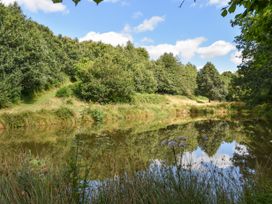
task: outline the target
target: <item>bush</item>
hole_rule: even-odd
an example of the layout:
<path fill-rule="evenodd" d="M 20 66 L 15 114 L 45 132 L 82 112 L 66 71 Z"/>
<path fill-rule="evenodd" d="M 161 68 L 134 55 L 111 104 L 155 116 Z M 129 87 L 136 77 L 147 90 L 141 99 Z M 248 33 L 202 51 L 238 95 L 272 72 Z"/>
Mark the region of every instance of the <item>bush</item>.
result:
<path fill-rule="evenodd" d="M 56 97 L 63 98 L 69 97 L 73 95 L 73 91 L 71 86 L 66 86 L 61 88 L 57 91 L 56 96 Z"/>
<path fill-rule="evenodd" d="M 91 109 L 89 110 L 88 111 L 88 112 L 96 123 L 102 123 L 104 120 L 105 116 L 104 112 L 100 109 Z"/>
<path fill-rule="evenodd" d="M 55 111 L 56 116 L 62 119 L 66 119 L 74 117 L 74 112 L 71 110 L 65 107 L 62 107 L 58 109 Z"/>

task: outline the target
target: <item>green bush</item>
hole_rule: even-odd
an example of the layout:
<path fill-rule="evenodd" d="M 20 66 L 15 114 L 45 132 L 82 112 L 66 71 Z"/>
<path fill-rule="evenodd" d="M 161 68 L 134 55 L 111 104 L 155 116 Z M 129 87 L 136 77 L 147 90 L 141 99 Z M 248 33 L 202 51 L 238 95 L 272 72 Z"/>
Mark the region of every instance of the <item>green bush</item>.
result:
<path fill-rule="evenodd" d="M 55 115 L 60 118 L 63 119 L 73 118 L 74 116 L 74 112 L 71 110 L 65 107 L 62 107 L 60 108 L 55 111 Z"/>
<path fill-rule="evenodd" d="M 104 121 L 105 117 L 105 116 L 104 112 L 100 109 L 92 109 L 88 110 L 88 112 L 96 123 L 102 123 Z"/>
<path fill-rule="evenodd" d="M 62 98 L 66 98 L 71 96 L 73 95 L 73 91 L 71 86 L 66 86 L 61 88 L 57 91 L 56 96 L 57 97 Z"/>

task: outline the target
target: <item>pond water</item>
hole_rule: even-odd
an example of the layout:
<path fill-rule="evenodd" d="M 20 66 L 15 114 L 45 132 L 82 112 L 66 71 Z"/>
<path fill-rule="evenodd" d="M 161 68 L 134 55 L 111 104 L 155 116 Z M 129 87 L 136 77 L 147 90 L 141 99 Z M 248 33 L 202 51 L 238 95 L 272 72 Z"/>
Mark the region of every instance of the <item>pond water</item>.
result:
<path fill-rule="evenodd" d="M 229 174 L 232 174 L 238 183 L 241 176 L 247 176 L 254 173 L 257 168 L 270 169 L 272 164 L 271 160 L 272 152 L 272 126 L 269 122 L 245 121 L 230 120 L 226 121 L 222 120 L 200 120 L 191 122 L 166 126 L 145 128 L 140 127 L 105 130 L 105 128 L 99 126 L 90 128 L 66 128 L 34 130 L 19 130 L 5 131 L 0 134 L 0 141 L 1 147 L 0 152 L 2 162 L 9 163 L 15 168 L 19 166 L 21 155 L 28 153 L 42 164 L 44 163 L 61 168 L 67 161 L 76 149 L 81 163 L 90 168 L 90 180 L 101 180 L 111 178 L 125 173 L 129 174 L 150 169 L 155 163 L 157 167 L 163 164 L 169 166 L 175 166 L 180 165 L 184 169 L 189 168 L 199 171 L 207 175 L 211 169 L 219 169 Z"/>

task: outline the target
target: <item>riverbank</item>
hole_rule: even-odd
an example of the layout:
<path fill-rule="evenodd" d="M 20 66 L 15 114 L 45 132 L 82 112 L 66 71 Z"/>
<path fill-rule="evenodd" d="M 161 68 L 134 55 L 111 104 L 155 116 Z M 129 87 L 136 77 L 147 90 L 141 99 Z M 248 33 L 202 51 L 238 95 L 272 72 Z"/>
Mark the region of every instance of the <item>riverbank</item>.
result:
<path fill-rule="evenodd" d="M 237 110 L 238 104 L 213 102 L 209 103 L 206 99 L 200 98 L 196 98 L 195 100 L 180 96 L 159 95 L 151 94 L 137 94 L 135 96 L 130 104 L 108 104 L 104 105 L 98 104 L 85 103 L 74 98 L 62 99 L 55 97 L 53 91 L 46 96 L 41 97 L 40 99 L 29 104 L 25 103 L 6 109 L 0 110 L 0 129 L 8 129 L 34 127 L 55 126 L 68 127 L 75 126 L 87 123 L 90 124 L 105 124 L 135 122 L 150 122 L 156 120 L 162 120 L 180 118 L 192 117 L 200 115 L 215 115 L 224 116 L 228 115 L 236 109 Z"/>

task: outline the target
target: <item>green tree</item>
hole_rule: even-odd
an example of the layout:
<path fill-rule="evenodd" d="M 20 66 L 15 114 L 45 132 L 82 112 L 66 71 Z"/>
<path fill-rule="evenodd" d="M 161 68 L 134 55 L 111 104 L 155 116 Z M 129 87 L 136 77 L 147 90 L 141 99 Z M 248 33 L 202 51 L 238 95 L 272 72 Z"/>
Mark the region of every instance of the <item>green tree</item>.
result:
<path fill-rule="evenodd" d="M 96 59 L 92 66 L 87 68 L 82 68 L 82 70 L 86 70 L 81 72 L 80 76 L 80 81 L 77 88 L 77 93 L 79 97 L 87 101 L 90 101 L 102 103 L 109 103 L 114 102 L 112 103 L 123 102 L 129 102 L 134 91 L 134 84 L 133 79 L 130 73 L 117 63 L 114 63 L 114 57 L 110 55 L 106 55 L 102 58 Z"/>
<path fill-rule="evenodd" d="M 232 88 L 232 81 L 233 81 L 235 77 L 235 73 L 234 75 L 231 71 L 228 71 L 224 72 L 220 75 L 221 79 L 224 83 L 224 89 L 226 92 L 226 99 L 229 100 L 233 100 L 235 97 L 233 92 L 234 90 Z"/>
<path fill-rule="evenodd" d="M 60 83 L 63 79 L 63 75 L 61 71 L 63 64 L 58 57 L 59 51 L 59 46 L 55 40 L 56 38 L 49 29 L 34 22 L 26 18 L 22 13 L 20 9 L 16 4 L 9 6 L 5 6 L 0 3 L 0 69 L 1 93 L 3 93 L 2 98 L 5 98 L 6 104 L 19 100 L 25 96 L 31 96 L 36 92 L 47 89 Z"/>
<path fill-rule="evenodd" d="M 205 96 L 209 98 L 209 100 L 224 100 L 226 96 L 226 91 L 224 87 L 224 82 L 221 80 L 220 75 L 216 68 L 215 67 L 212 63 L 208 62 L 199 72 L 197 76 L 198 91 L 197 89 L 197 91 L 199 95 Z"/>
<path fill-rule="evenodd" d="M 148 70 L 149 63 L 137 63 L 139 64 L 135 64 L 133 68 L 133 77 L 135 85 L 135 91 L 141 93 L 155 93 L 157 90 L 157 82 L 153 72 L 149 68 Z"/>
<path fill-rule="evenodd" d="M 237 80 L 235 80 L 233 85 L 237 91 L 239 89 L 240 98 L 253 105 L 267 103 L 272 104 L 272 29 L 272 0 L 266 1 L 248 1 L 248 3 L 243 14 L 236 15 L 233 25 L 241 27 L 241 35 L 236 38 L 237 46 L 242 52 L 243 62 L 239 67 Z"/>
<path fill-rule="evenodd" d="M 197 81 L 196 83 L 197 75 L 197 70 L 196 66 L 190 63 L 189 63 L 182 67 L 182 73 L 180 79 L 182 83 L 182 87 L 184 95 L 189 96 L 189 97 L 194 96 L 197 88 Z"/>
<path fill-rule="evenodd" d="M 165 94 L 174 94 L 172 95 L 182 94 L 181 84 L 180 83 L 179 77 L 182 74 L 178 71 L 181 71 L 179 62 L 177 60 L 173 55 L 172 53 L 165 53 L 156 61 L 156 65 L 154 67 L 155 76 L 156 76 L 158 83 L 158 93 Z"/>

